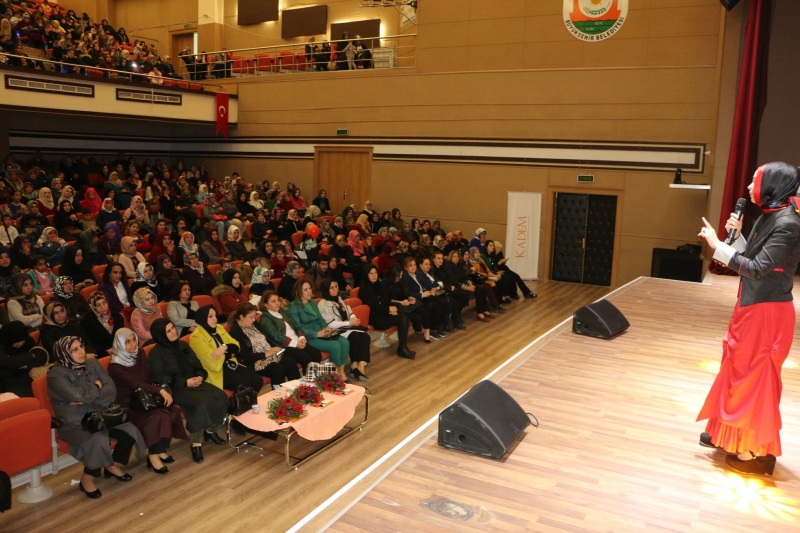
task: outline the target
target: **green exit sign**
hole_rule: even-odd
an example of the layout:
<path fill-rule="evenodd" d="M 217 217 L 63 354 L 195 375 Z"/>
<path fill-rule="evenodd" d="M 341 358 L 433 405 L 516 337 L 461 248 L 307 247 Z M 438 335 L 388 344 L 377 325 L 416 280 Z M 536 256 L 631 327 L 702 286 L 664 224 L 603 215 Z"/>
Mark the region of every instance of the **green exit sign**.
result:
<path fill-rule="evenodd" d="M 348 129 L 337 129 L 336 132 L 337 136 L 347 136 L 348 134 Z"/>
<path fill-rule="evenodd" d="M 593 183 L 594 181 L 594 176 L 592 175 L 578 175 L 577 180 L 580 183 Z"/>

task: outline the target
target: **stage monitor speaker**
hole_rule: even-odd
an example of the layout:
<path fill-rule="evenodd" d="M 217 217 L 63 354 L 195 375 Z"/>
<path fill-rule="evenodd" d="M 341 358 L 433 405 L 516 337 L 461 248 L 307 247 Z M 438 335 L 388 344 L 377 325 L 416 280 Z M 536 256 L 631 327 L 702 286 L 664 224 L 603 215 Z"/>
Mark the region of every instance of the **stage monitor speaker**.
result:
<path fill-rule="evenodd" d="M 606 300 L 601 300 L 597 302 L 581 308 L 574 313 L 573 318 L 573 332 L 579 334 L 605 339 L 609 339 L 627 329 L 630 325 L 622 313 L 610 302 Z"/>
<path fill-rule="evenodd" d="M 720 0 L 721 4 L 729 11 L 731 10 L 738 4 L 739 0 Z"/>
<path fill-rule="evenodd" d="M 493 382 L 485 380 L 478 383 L 459 399 L 441 412 L 439 416 L 438 444 L 443 447 L 454 449 L 498 459 L 502 458 L 519 435 L 531 422 L 526 413 L 510 395 Z"/>

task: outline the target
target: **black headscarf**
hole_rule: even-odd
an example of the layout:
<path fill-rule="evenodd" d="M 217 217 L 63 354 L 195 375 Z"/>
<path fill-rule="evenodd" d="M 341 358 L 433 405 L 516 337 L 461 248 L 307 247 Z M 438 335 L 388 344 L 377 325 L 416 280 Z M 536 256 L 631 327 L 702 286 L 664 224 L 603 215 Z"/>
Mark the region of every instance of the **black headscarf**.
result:
<path fill-rule="evenodd" d="M 4 267 L 0 266 L 0 277 L 9 277 L 12 275 L 14 266 L 12 262 L 8 267 Z M 0 254 L 7 253 L 11 258 L 11 250 L 4 246 L 0 246 Z"/>
<path fill-rule="evenodd" d="M 753 197 L 756 205 L 769 212 L 773 210 L 781 209 L 792 203 L 796 210 L 800 211 L 800 200 L 795 196 L 800 185 L 797 168 L 784 162 L 772 162 L 757 168 L 754 178 Z"/>
<path fill-rule="evenodd" d="M 81 248 L 75 245 L 67 247 L 65 254 L 59 273 L 65 276 L 69 276 L 78 282 L 82 282 L 86 279 L 92 279 L 94 278 L 91 267 L 85 256 L 87 252 L 84 252 L 84 261 L 79 265 L 75 263 L 75 257 L 78 251 L 81 251 Z"/>
<path fill-rule="evenodd" d="M 238 294 L 242 294 L 243 291 L 243 287 L 240 279 L 240 285 L 238 288 L 233 286 L 232 281 L 235 275 L 240 273 L 236 270 L 231 268 L 232 269 L 225 270 L 222 276 L 223 282 L 224 284 L 229 286 L 233 288 Z"/>
<path fill-rule="evenodd" d="M 374 283 L 370 282 L 369 277 L 370 272 L 374 269 L 377 273 L 377 267 L 371 263 L 364 266 L 362 279 L 361 280 L 361 285 L 368 284 L 372 285 L 376 292 L 377 293 L 379 289 L 380 279 L 377 279 Z"/>
<path fill-rule="evenodd" d="M 12 288 L 11 286 L 12 297 L 9 299 L 30 300 L 35 300 L 35 292 L 33 291 L 27 296 L 23 294 L 23 286 L 26 281 L 32 281 L 31 277 L 26 274 L 20 274 L 13 275 L 12 282 Z"/>
<path fill-rule="evenodd" d="M 168 319 L 164 318 L 158 318 L 151 325 L 150 330 L 153 340 L 159 345 L 174 351 L 178 349 L 179 345 L 179 338 L 174 341 L 169 341 L 166 332 L 166 328 L 172 322 Z"/>
<path fill-rule="evenodd" d="M 12 321 L 2 327 L 0 337 L 0 343 L 3 347 L 7 355 L 16 355 L 28 352 L 35 346 L 34 340 L 29 336 L 27 328 L 24 323 L 17 321 Z M 25 339 L 25 344 L 16 349 L 13 345 Z"/>
<path fill-rule="evenodd" d="M 195 313 L 195 321 L 198 326 L 200 326 L 207 332 L 213 336 L 217 336 L 216 328 L 211 328 L 208 324 L 208 316 L 211 310 L 215 310 L 213 305 L 206 305 L 199 308 Z"/>

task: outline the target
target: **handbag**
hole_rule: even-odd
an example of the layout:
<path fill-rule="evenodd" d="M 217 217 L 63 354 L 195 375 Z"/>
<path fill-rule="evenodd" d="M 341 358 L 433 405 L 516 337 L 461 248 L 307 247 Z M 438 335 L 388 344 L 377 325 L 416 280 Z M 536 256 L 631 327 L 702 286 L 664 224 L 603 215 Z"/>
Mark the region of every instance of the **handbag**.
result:
<path fill-rule="evenodd" d="M 418 300 L 413 303 L 407 306 L 403 306 L 402 304 L 396 303 L 397 308 L 399 313 L 404 314 L 409 314 L 413 312 L 421 306 L 422 302 Z"/>
<path fill-rule="evenodd" d="M 82 429 L 90 433 L 96 433 L 103 430 L 112 428 L 127 422 L 127 414 L 119 404 L 114 404 L 101 411 L 90 412 L 85 414 L 82 420 L 81 425 Z"/>
<path fill-rule="evenodd" d="M 34 347 L 31 351 L 35 350 L 39 351 L 44 352 L 45 356 L 45 364 L 41 366 L 37 366 L 30 369 L 28 373 L 29 377 L 33 380 L 43 375 L 46 375 L 51 367 L 55 366 L 55 363 L 51 363 L 50 360 L 49 353 L 44 348 L 38 347 Z"/>
<path fill-rule="evenodd" d="M 242 385 L 239 385 L 236 391 L 228 399 L 227 413 L 236 416 L 244 414 L 251 409 L 253 405 L 257 404 L 257 393 L 253 388 Z"/>
<path fill-rule="evenodd" d="M 131 393 L 130 404 L 130 408 L 137 411 L 151 411 L 165 406 L 163 396 L 154 394 L 150 389 L 138 388 Z"/>

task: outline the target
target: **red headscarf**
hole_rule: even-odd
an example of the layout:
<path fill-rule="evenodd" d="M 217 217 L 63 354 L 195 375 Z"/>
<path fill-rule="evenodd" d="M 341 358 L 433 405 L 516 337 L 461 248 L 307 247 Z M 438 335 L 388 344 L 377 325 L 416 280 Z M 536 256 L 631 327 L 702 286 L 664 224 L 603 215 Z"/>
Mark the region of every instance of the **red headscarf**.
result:
<path fill-rule="evenodd" d="M 90 187 L 85 191 L 84 199 L 80 203 L 82 208 L 86 209 L 90 209 L 91 213 L 97 213 L 101 210 L 103 201 L 100 196 L 94 188 Z M 90 199 L 89 196 L 90 193 L 94 193 L 94 200 Z"/>
<path fill-rule="evenodd" d="M 164 238 L 171 235 L 168 231 L 163 231 L 158 233 L 158 234 L 148 257 L 148 262 L 154 265 L 160 255 L 168 255 L 171 261 L 175 262 L 177 259 L 177 255 L 174 248 L 171 254 L 169 253 L 163 243 Z"/>
<path fill-rule="evenodd" d="M 396 251 L 396 245 L 388 241 L 383 247 L 381 254 L 378 255 L 377 260 L 377 267 L 379 274 L 383 276 L 388 275 L 390 270 L 393 265 L 397 264 L 397 261 L 392 252 Z"/>

